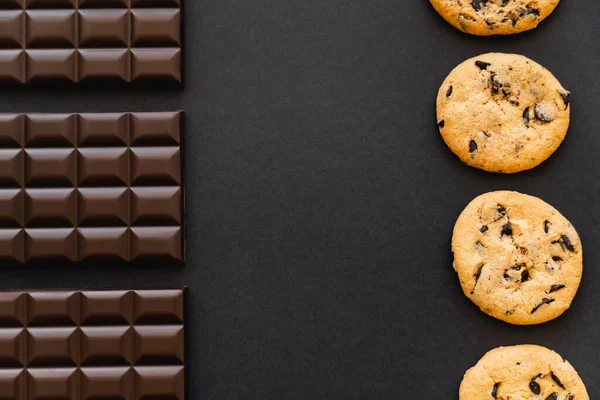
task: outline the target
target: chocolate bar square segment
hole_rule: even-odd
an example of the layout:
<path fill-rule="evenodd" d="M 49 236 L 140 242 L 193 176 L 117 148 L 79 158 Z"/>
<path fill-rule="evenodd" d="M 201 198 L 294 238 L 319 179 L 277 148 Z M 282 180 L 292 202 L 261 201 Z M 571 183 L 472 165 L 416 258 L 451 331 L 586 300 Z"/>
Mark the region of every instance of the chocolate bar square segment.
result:
<path fill-rule="evenodd" d="M 102 146 L 120 147 L 129 145 L 129 113 L 94 113 L 84 114 L 79 114 L 79 147 Z"/>
<path fill-rule="evenodd" d="M 77 234 L 76 229 L 72 228 L 36 229 L 29 228 L 25 230 L 25 246 L 26 252 L 25 257 L 27 260 L 46 259 L 60 259 L 65 258 L 72 261 L 77 261 Z"/>
<path fill-rule="evenodd" d="M 27 148 L 62 147 L 74 147 L 77 143 L 77 114 L 28 114 L 26 117 L 26 129 L 25 144 Z"/>
<path fill-rule="evenodd" d="M 171 185 L 181 185 L 181 168 L 180 151 L 179 147 L 131 147 L 131 181 L 132 185 L 137 186 L 150 185 L 154 186 Z"/>
<path fill-rule="evenodd" d="M 130 232 L 129 228 L 79 228 L 78 231 L 79 260 L 83 260 L 89 258 L 118 258 L 126 261 L 130 261 Z"/>
<path fill-rule="evenodd" d="M 77 193 L 76 189 L 63 189 L 56 188 L 52 189 L 26 189 L 25 202 L 26 226 L 32 228 L 39 228 L 48 227 L 52 228 L 59 227 L 74 227 L 77 223 Z"/>
<path fill-rule="evenodd" d="M 79 292 L 72 292 L 59 291 L 55 292 L 33 292 L 27 296 L 28 326 L 33 327 L 58 326 L 77 326 L 79 321 L 78 312 L 79 296 Z"/>
<path fill-rule="evenodd" d="M 25 234 L 23 229 L 0 229 L 0 259 L 7 260 L 5 259 L 14 260 L 20 262 L 25 262 L 25 253 L 24 249 L 25 243 Z"/>
<path fill-rule="evenodd" d="M 75 82 L 77 78 L 76 72 L 77 52 L 73 49 L 58 50 L 52 49 L 46 49 L 42 50 L 26 50 L 26 61 L 27 81 L 42 80 L 65 80 Z"/>
<path fill-rule="evenodd" d="M 25 3 L 25 7 L 29 9 L 72 9 L 76 7 L 77 0 L 23 0 Z"/>
<path fill-rule="evenodd" d="M 173 187 L 138 187 L 132 188 L 131 224 L 137 226 L 152 226 L 171 225 L 180 226 L 182 214 L 181 188 L 177 186 Z"/>
<path fill-rule="evenodd" d="M 156 325 L 164 324 L 168 325 L 173 324 L 182 324 L 184 312 L 184 291 L 177 289 L 169 289 L 167 290 L 136 290 L 134 293 L 134 323 L 137 325 L 145 325 L 149 324 Z"/>
<path fill-rule="evenodd" d="M 129 225 L 130 201 L 130 189 L 114 187 L 112 188 L 84 188 L 78 189 L 79 193 L 79 222 L 80 226 L 88 227 L 109 226 L 125 226 Z"/>
<path fill-rule="evenodd" d="M 24 132 L 25 116 L 22 114 L 0 114 L 0 147 L 3 149 L 22 148 L 24 141 Z M 2 54 L 1 50 L 0 54 Z M 1 75 L 1 68 L 0 73 Z"/>
<path fill-rule="evenodd" d="M 23 183 L 24 163 L 24 154 L 23 150 L 10 149 L 4 150 L 0 149 L 0 185 L 4 188 L 21 188 Z"/>
<path fill-rule="evenodd" d="M 81 363 L 85 366 L 101 366 L 105 365 L 116 366 L 127 366 L 133 364 L 133 351 L 134 335 L 133 328 L 126 326 L 113 326 L 109 327 L 85 327 L 81 329 Z"/>
<path fill-rule="evenodd" d="M 79 387 L 79 371 L 75 368 L 28 368 L 26 385 L 27 389 L 27 399 L 32 400 L 73 400 L 78 399 Z"/>
<path fill-rule="evenodd" d="M 27 40 L 27 48 L 31 49 L 38 48 L 52 48 L 56 49 L 63 48 L 72 48 L 76 45 L 75 36 L 76 19 L 77 13 L 73 10 L 35 10 L 26 12 Z"/>
<path fill-rule="evenodd" d="M 181 48 L 136 48 L 131 50 L 132 56 L 132 73 L 131 78 L 132 80 L 152 78 L 174 80 L 181 83 Z"/>
<path fill-rule="evenodd" d="M 27 78 L 25 73 L 26 65 L 26 54 L 24 50 L 0 50 L 0 82 L 7 82 L 12 83 L 17 82 L 24 83 Z"/>
<path fill-rule="evenodd" d="M 78 50 L 79 64 L 79 81 L 95 79 L 118 80 L 130 82 L 130 51 L 126 49 L 95 49 L 83 50 Z"/>
<path fill-rule="evenodd" d="M 30 187 L 73 187 L 77 182 L 76 176 L 77 160 L 77 154 L 75 149 L 28 149 L 25 156 L 26 184 Z"/>
<path fill-rule="evenodd" d="M 79 0 L 79 9 L 86 8 L 130 8 L 130 0 Z"/>
<path fill-rule="evenodd" d="M 8 400 L 25 400 L 25 369 L 0 369 L 0 393 Z"/>
<path fill-rule="evenodd" d="M 150 47 L 164 46 L 176 47 L 180 45 L 180 9 L 173 9 L 164 8 L 162 9 L 136 9 L 132 10 L 132 45 L 137 47 L 152 46 Z"/>
<path fill-rule="evenodd" d="M 131 146 L 177 146 L 180 144 L 181 124 L 181 112 L 155 112 L 153 113 L 135 113 L 131 114 L 132 124 L 132 133 Z"/>
<path fill-rule="evenodd" d="M 25 16 L 25 12 L 21 10 L 2 10 L 0 13 L 0 47 L 4 49 L 20 49 L 24 47 L 23 31 Z"/>
<path fill-rule="evenodd" d="M 17 9 L 23 9 L 25 0 L 3 0 L 0 4 L 0 9 L 6 10 Z"/>
<path fill-rule="evenodd" d="M 164 326 L 139 326 L 135 327 L 135 338 L 134 357 L 136 365 L 176 365 L 184 363 L 184 331 L 182 325 L 168 325 Z"/>
<path fill-rule="evenodd" d="M 128 367 L 86 367 L 81 369 L 81 378 L 82 400 L 108 399 L 131 400 L 133 391 L 133 370 Z"/>
<path fill-rule="evenodd" d="M 131 229 L 131 255 L 132 259 L 144 257 L 156 257 L 171 258 L 179 260 L 183 259 L 181 235 L 181 228 L 177 227 L 136 227 Z"/>
<path fill-rule="evenodd" d="M 26 366 L 25 353 L 25 334 L 26 332 L 25 328 L 4 328 L 0 330 L 0 368 L 20 368 Z M 0 390 L 0 397 L 2 392 Z"/>
<path fill-rule="evenodd" d="M 180 7 L 180 0 L 131 0 L 132 7 L 154 7 L 158 8 L 165 7 Z"/>
<path fill-rule="evenodd" d="M 79 180 L 79 186 L 91 187 L 96 186 L 127 186 L 129 183 L 129 152 L 128 148 L 82 148 L 78 150 Z"/>
<path fill-rule="evenodd" d="M 79 332 L 78 328 L 27 328 L 27 345 L 28 367 L 54 367 L 75 366 L 79 363 L 78 354 Z"/>
<path fill-rule="evenodd" d="M 81 10 L 78 12 L 79 18 L 79 48 L 100 47 L 123 47 L 127 48 L 129 44 L 129 11 L 116 9 L 95 9 L 91 10 Z"/>
<path fill-rule="evenodd" d="M 4 190 L 0 191 L 0 229 L 15 228 L 20 228 L 24 227 L 24 191 L 21 189 L 15 189 L 13 190 Z"/>
<path fill-rule="evenodd" d="M 138 366 L 134 368 L 134 398 L 139 399 L 146 399 L 163 398 L 171 400 L 184 400 L 184 366 L 159 366 L 146 367 Z"/>
<path fill-rule="evenodd" d="M 25 293 L 17 292 L 0 292 L 0 326 L 4 328 L 19 327 L 24 327 L 26 323 L 26 306 L 27 296 Z"/>
<path fill-rule="evenodd" d="M 133 291 L 86 291 L 81 293 L 81 324 L 84 326 L 97 325 L 131 325 L 133 322 Z"/>

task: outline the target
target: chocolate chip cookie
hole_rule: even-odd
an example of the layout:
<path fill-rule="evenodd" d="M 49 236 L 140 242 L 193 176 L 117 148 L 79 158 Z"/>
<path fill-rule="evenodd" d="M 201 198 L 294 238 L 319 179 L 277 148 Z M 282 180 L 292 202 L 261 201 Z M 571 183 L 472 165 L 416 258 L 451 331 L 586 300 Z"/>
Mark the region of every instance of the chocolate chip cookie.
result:
<path fill-rule="evenodd" d="M 499 400 L 522 399 L 557 400 L 590 400 L 584 384 L 576 371 L 571 364 L 554 351 L 537 345 L 520 345 L 508 347 L 500 347 L 490 351 L 473 367 L 466 372 L 459 390 L 459 400 L 488 400 L 495 399 Z"/>
<path fill-rule="evenodd" d="M 457 220 L 452 237 L 452 249 L 454 256 L 454 268 L 458 275 L 464 294 L 484 312 L 498 319 L 517 325 L 539 324 L 560 316 L 570 305 L 578 289 L 582 275 L 582 246 L 577 232 L 567 219 L 554 208 L 538 198 L 516 192 L 498 191 L 480 195 L 468 204 Z"/>
<path fill-rule="evenodd" d="M 443 18 L 457 29 L 470 34 L 481 36 L 514 34 L 536 28 L 539 23 L 549 16 L 558 4 L 560 0 L 430 0 L 431 4 Z"/>
<path fill-rule="evenodd" d="M 487 171 L 501 173 L 513 173 L 533 168 L 543 162 L 560 146 L 568 130 L 570 119 L 570 94 L 549 71 L 533 61 L 521 55 L 496 53 L 489 53 L 467 60 L 456 67 L 445 80 L 439 90 L 437 98 L 437 123 L 443 139 L 450 149 L 466 164 Z"/>

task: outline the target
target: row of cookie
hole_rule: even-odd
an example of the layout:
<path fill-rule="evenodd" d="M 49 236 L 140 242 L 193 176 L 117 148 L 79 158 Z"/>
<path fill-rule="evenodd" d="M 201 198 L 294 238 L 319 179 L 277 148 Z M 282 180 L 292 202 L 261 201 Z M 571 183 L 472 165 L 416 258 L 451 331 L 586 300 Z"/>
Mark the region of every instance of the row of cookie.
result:
<path fill-rule="evenodd" d="M 567 219 L 551 206 L 537 198 L 514 192 L 502 191 L 484 194 L 473 200 L 459 216 L 454 229 L 452 241 L 454 263 L 463 291 L 483 312 L 510 323 L 522 325 L 542 323 L 557 317 L 569 308 L 579 286 L 582 273 L 582 250 L 579 236 Z M 496 173 L 513 173 L 533 168 L 543 162 L 560 146 L 568 130 L 570 115 L 570 95 L 549 71 L 533 61 L 519 55 L 490 53 L 467 60 L 454 69 L 440 87 L 437 99 L 437 121 L 442 137 L 450 149 L 467 165 Z M 509 399 L 513 397 L 552 400 L 590 399 L 585 386 L 575 370 L 566 360 L 551 350 L 535 345 L 496 348 L 489 352 L 472 368 L 466 372 L 459 390 L 459 399 Z M 464 32 L 477 35 L 511 34 L 533 29 L 553 11 L 560 0 L 541 0 L 534 2 L 523 0 L 430 0 L 435 9 L 452 25 Z"/>

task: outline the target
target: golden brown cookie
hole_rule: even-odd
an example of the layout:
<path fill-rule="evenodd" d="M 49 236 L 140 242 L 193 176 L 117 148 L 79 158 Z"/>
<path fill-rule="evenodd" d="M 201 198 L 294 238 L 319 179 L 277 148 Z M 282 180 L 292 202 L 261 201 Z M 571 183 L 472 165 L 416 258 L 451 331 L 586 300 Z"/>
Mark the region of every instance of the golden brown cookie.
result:
<path fill-rule="evenodd" d="M 558 4 L 560 0 L 430 0 L 431 4 L 444 19 L 456 28 L 467 33 L 481 36 L 514 34 L 536 28 L 538 24 L 551 14 Z"/>
<path fill-rule="evenodd" d="M 535 62 L 521 55 L 496 53 L 489 53 L 472 58 L 458 65 L 448 76 L 440 87 L 437 97 L 437 120 L 440 132 L 446 144 L 465 164 L 491 172 L 513 173 L 533 168 L 545 160 L 560 146 L 566 135 L 570 120 L 570 95 L 550 72 Z"/>
<path fill-rule="evenodd" d="M 583 266 L 581 241 L 575 229 L 557 210 L 538 198 L 512 191 L 498 191 L 483 194 L 471 201 L 457 219 L 452 238 L 452 249 L 454 256 L 454 268 L 458 275 L 464 294 L 484 312 L 496 318 L 513 324 L 524 325 L 543 323 L 559 316 L 568 309 L 579 287 Z"/>
<path fill-rule="evenodd" d="M 459 390 L 459 400 L 465 400 L 566 400 L 590 400 L 584 384 L 576 371 L 571 364 L 554 351 L 537 345 L 519 345 L 508 347 L 500 347 L 490 351 L 473 367 L 466 372 Z"/>

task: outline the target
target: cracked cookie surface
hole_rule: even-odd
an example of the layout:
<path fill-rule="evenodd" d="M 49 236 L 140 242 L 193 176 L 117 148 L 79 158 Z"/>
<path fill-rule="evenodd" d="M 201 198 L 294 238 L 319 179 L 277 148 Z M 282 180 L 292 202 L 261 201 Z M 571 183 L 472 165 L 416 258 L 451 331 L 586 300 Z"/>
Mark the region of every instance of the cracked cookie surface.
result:
<path fill-rule="evenodd" d="M 445 79 L 438 92 L 436 104 L 439 131 L 448 147 L 467 165 L 492 172 L 503 173 L 513 173 L 533 168 L 543 162 L 560 146 L 566 135 L 570 120 L 570 94 L 550 72 L 535 62 L 521 55 L 497 53 L 488 53 L 470 59 L 457 66 Z"/>
<path fill-rule="evenodd" d="M 429 0 L 436 11 L 448 22 L 456 28 L 466 33 L 482 36 L 514 34 L 536 28 L 538 24 L 551 14 L 558 4 L 560 0 Z"/>
<path fill-rule="evenodd" d="M 458 275 L 464 294 L 484 312 L 496 318 L 513 324 L 524 325 L 543 323 L 559 316 L 569 308 L 579 286 L 583 267 L 581 242 L 576 230 L 557 210 L 538 198 L 512 191 L 498 191 L 483 194 L 471 201 L 459 216 L 455 225 L 452 240 L 452 251 L 454 255 L 454 268 Z"/>
<path fill-rule="evenodd" d="M 505 400 L 518 399 L 525 400 L 529 399 L 544 400 L 590 400 L 583 382 L 574 368 L 557 353 L 547 348 L 535 345 L 517 345 L 519 346 L 501 347 L 492 350 L 485 354 L 477 364 L 466 372 L 459 390 L 459 400 Z"/>

